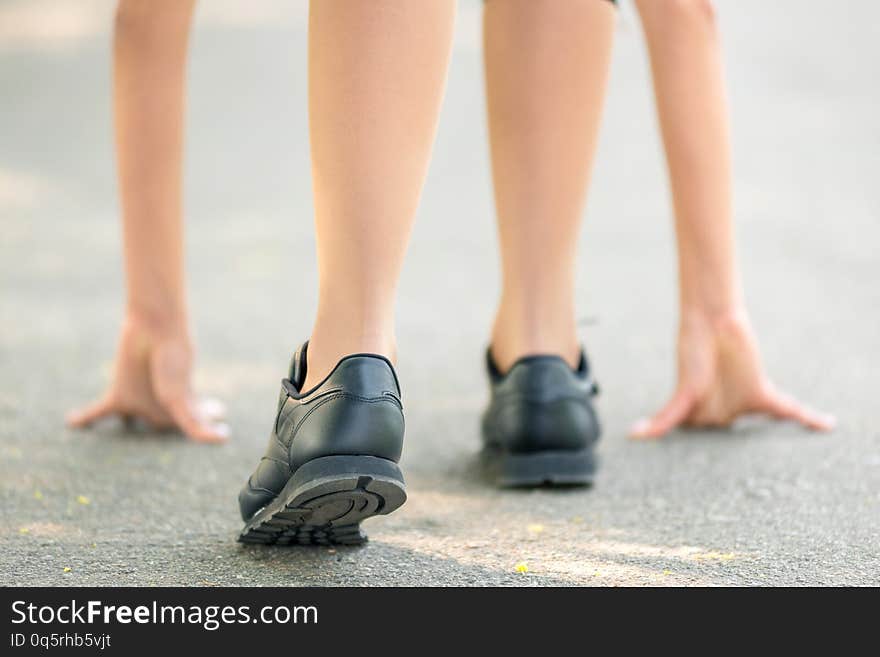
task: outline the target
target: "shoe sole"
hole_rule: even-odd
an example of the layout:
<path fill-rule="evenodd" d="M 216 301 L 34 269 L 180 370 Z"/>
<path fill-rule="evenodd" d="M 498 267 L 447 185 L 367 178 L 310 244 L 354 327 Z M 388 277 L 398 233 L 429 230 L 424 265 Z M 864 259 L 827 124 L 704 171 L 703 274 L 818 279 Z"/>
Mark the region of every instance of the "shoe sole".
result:
<path fill-rule="evenodd" d="M 591 486 L 594 481 L 598 460 L 592 449 L 576 450 L 545 451 L 530 453 L 513 453 L 491 448 L 484 448 L 481 454 L 484 472 L 497 487 L 506 488 L 528 488 L 546 486 L 571 487 L 576 486 Z"/>
<path fill-rule="evenodd" d="M 397 464 L 386 459 L 367 456 L 329 456 L 315 459 L 300 466 L 277 497 L 248 521 L 237 539 L 243 543 L 271 545 L 357 545 L 366 542 L 367 537 L 360 529 L 361 521 L 376 515 L 387 515 L 401 506 L 406 501 L 406 491 L 402 474 Z"/>

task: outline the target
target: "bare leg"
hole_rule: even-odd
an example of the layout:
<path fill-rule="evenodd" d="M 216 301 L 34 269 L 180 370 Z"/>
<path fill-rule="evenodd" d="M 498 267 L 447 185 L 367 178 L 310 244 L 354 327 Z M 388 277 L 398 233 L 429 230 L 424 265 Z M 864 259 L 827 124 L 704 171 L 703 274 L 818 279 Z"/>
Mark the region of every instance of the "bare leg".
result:
<path fill-rule="evenodd" d="M 68 419 L 73 426 L 84 426 L 109 414 L 141 418 L 156 427 L 177 427 L 196 440 L 213 441 L 226 437 L 226 427 L 212 423 L 218 413 L 217 403 L 204 404 L 194 399 L 190 386 L 192 359 L 185 294 L 182 203 L 182 158 L 186 60 L 188 36 L 194 4 L 194 0 L 120 0 L 117 10 L 114 40 L 114 101 L 119 183 L 122 209 L 127 301 L 112 385 L 100 400 L 70 415 Z"/>
<path fill-rule="evenodd" d="M 322 0 L 310 4 L 309 35 L 309 106 L 320 291 L 318 309 L 308 353 L 307 389 L 320 381 L 342 356 L 360 351 L 395 356 L 394 311 L 397 282 L 429 160 L 444 85 L 455 11 L 454 0 L 348 2 L 344 0 Z"/>
<path fill-rule="evenodd" d="M 726 426 L 743 414 L 755 412 L 797 421 L 813 429 L 830 429 L 834 419 L 812 410 L 777 390 L 765 374 L 743 299 L 734 249 L 728 116 L 718 32 L 711 0 L 636 0 L 650 52 L 659 119 L 665 145 L 675 213 L 679 271 L 680 311 L 678 385 L 668 404 L 651 419 L 638 422 L 631 432 L 638 437 L 659 437 L 680 424 L 699 426 Z"/>
<path fill-rule="evenodd" d="M 492 333 L 492 353 L 502 371 L 523 355 L 542 353 L 558 354 L 575 366 L 579 352 L 574 303 L 574 288 L 577 240 L 604 97 L 616 11 L 608 0 L 489 0 L 484 7 L 485 61 L 493 174 L 503 268 L 503 290 Z"/>

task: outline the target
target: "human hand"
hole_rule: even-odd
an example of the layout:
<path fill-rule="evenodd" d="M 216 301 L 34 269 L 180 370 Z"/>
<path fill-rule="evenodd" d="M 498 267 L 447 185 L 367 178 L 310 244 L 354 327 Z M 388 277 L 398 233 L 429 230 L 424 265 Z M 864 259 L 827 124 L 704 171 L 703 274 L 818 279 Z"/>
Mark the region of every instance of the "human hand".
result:
<path fill-rule="evenodd" d="M 652 417 L 636 422 L 630 430 L 630 437 L 644 439 L 659 438 L 679 426 L 692 427 L 728 427 L 740 416 L 751 414 L 764 414 L 780 420 L 793 420 L 812 430 L 830 431 L 836 422 L 833 416 L 813 410 L 775 387 L 764 372 L 756 340 L 745 312 L 736 312 L 719 319 L 710 319 L 698 313 L 685 313 L 679 333 L 678 350 L 678 382 L 676 390 L 666 405 Z"/>
<path fill-rule="evenodd" d="M 118 416 L 128 422 L 140 419 L 155 430 L 177 429 L 196 442 L 213 443 L 223 442 L 228 438 L 229 428 L 222 420 L 225 414 L 223 404 L 216 400 L 195 397 L 191 390 L 192 348 L 186 331 L 165 332 L 158 334 L 127 318 L 123 324 L 117 351 L 112 382 L 106 392 L 97 400 L 68 414 L 66 420 L 69 426 L 79 428 L 87 427 L 104 418 Z"/>

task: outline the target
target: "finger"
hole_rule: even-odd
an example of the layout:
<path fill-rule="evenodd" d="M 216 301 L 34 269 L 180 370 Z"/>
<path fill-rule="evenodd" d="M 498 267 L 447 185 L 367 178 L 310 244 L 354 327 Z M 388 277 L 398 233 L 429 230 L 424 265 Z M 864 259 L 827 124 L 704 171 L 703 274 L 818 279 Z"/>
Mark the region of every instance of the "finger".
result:
<path fill-rule="evenodd" d="M 224 423 L 212 422 L 196 413 L 193 405 L 189 400 L 182 399 L 171 402 L 167 408 L 178 427 L 188 438 L 197 442 L 208 443 L 218 443 L 225 442 L 229 436 L 229 427 Z"/>
<path fill-rule="evenodd" d="M 65 420 L 68 426 L 76 428 L 81 428 L 86 427 L 103 418 L 115 414 L 116 411 L 110 399 L 106 397 L 89 404 L 84 407 L 70 411 L 66 416 Z"/>
<path fill-rule="evenodd" d="M 786 394 L 772 390 L 765 395 L 760 409 L 779 419 L 796 421 L 808 428 L 818 431 L 829 431 L 834 428 L 836 421 L 833 415 L 819 412 L 805 405 Z"/>
<path fill-rule="evenodd" d="M 210 397 L 201 397 L 197 403 L 197 413 L 209 421 L 217 421 L 225 419 L 227 414 L 227 410 L 225 404 L 218 399 Z"/>
<path fill-rule="evenodd" d="M 630 430 L 630 437 L 640 439 L 661 437 L 683 422 L 692 410 L 694 403 L 694 396 L 687 389 L 679 389 L 662 409 L 651 418 L 637 421 Z"/>

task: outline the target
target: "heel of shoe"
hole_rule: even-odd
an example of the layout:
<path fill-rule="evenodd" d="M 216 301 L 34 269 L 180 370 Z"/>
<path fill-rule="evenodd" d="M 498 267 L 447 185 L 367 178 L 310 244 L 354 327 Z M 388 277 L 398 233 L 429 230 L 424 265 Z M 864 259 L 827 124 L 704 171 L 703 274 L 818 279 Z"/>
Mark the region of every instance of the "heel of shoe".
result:
<path fill-rule="evenodd" d="M 549 450 L 520 453 L 485 448 L 482 457 L 485 473 L 498 487 L 507 488 L 551 486 L 592 486 L 599 461 L 592 448 L 580 450 Z"/>
<path fill-rule="evenodd" d="M 387 515 L 401 506 L 406 501 L 406 490 L 402 474 L 397 464 L 387 459 L 368 456 L 327 456 L 314 459 L 301 466 L 273 502 L 258 512 L 246 525 L 239 537 L 240 542 L 284 545 L 295 544 L 357 544 L 365 542 L 367 537 L 360 531 L 360 522 L 375 515 Z"/>
<path fill-rule="evenodd" d="M 406 500 L 406 489 L 402 473 L 397 463 L 384 458 L 358 455 L 360 456 L 327 456 L 314 459 L 304 464 L 298 469 L 288 485 L 293 488 L 292 494 L 295 499 L 306 492 L 314 493 L 320 491 L 324 495 L 339 491 L 358 492 L 363 496 L 363 504 L 356 506 L 364 511 L 371 509 L 364 517 L 375 515 L 387 515 L 401 506 Z"/>

